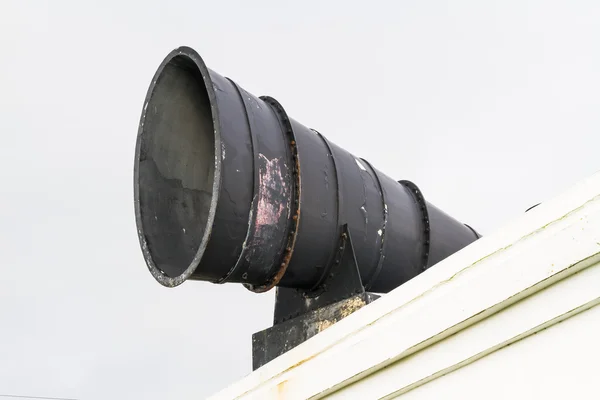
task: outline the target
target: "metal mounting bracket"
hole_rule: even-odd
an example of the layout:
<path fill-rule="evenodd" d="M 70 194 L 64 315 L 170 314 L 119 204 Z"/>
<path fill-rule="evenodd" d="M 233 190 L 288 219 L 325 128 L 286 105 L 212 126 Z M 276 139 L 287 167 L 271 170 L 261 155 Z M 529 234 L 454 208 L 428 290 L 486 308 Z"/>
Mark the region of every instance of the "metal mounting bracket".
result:
<path fill-rule="evenodd" d="M 343 225 L 338 251 L 326 277 L 317 288 L 309 291 L 280 287 L 276 288 L 276 294 L 274 318 L 274 325 L 267 329 L 253 334 L 253 370 L 254 370 L 293 348 L 376 299 L 380 296 L 365 292 L 359 271 L 348 227 Z"/>

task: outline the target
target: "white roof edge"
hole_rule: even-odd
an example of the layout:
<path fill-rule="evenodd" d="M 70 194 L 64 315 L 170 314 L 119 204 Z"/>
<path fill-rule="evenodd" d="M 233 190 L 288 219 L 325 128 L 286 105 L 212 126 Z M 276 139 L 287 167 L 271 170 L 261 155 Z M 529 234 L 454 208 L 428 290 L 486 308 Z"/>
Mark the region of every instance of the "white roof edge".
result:
<path fill-rule="evenodd" d="M 318 398 L 374 372 L 396 361 L 455 333 L 525 297 L 598 261 L 600 257 L 600 172 L 580 182 L 570 189 L 522 215 L 494 233 L 484 237 L 369 305 L 351 315 L 213 396 L 212 400 L 248 398 L 266 399 L 277 398 L 284 392 L 289 399 Z"/>

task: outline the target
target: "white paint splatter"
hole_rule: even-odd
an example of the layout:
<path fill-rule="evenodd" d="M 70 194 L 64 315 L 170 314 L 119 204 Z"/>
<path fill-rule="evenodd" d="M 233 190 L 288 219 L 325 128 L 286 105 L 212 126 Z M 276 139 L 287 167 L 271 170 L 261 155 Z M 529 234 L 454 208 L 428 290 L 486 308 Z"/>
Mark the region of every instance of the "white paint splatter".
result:
<path fill-rule="evenodd" d="M 382 236 L 382 229 L 379 229 L 378 231 L 378 235 L 381 236 Z"/>
<path fill-rule="evenodd" d="M 357 164 L 361 170 L 366 171 L 366 169 L 361 162 L 357 159 L 355 159 L 355 160 Z"/>
<path fill-rule="evenodd" d="M 248 223 L 249 227 L 252 222 L 253 216 L 253 209 L 256 196 L 254 196 L 250 205 L 250 210 Z M 250 230 L 248 230 L 244 241 L 242 244 L 242 249 L 246 249 L 247 245 L 247 242 L 250 234 Z"/>

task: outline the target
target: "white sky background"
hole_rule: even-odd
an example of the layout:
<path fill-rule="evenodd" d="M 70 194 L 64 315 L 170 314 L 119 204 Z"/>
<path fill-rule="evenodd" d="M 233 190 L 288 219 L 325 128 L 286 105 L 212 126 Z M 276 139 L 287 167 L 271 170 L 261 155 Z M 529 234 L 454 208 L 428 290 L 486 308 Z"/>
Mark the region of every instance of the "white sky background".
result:
<path fill-rule="evenodd" d="M 189 282 L 172 291 L 157 284 L 146 269 L 137 240 L 133 209 L 133 161 L 137 127 L 146 90 L 158 65 L 170 50 L 182 44 L 196 48 L 211 69 L 231 78 L 255 95 L 270 94 L 282 103 L 290 115 L 395 178 L 415 181 L 430 202 L 485 234 L 523 213 L 526 208 L 567 188 L 599 169 L 600 87 L 600 3 L 596 1 L 348 1 L 107 1 L 48 1 L 4 0 L 0 1 L 0 394 L 66 397 L 82 399 L 202 399 L 251 371 L 251 333 L 270 326 L 274 294 L 255 295 L 238 286 Z"/>

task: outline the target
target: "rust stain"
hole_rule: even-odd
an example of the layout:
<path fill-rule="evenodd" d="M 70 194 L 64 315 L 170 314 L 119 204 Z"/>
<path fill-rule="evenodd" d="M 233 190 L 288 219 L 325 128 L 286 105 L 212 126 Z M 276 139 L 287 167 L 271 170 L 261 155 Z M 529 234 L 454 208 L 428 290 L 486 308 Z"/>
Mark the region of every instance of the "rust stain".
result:
<path fill-rule="evenodd" d="M 291 370 L 292 370 L 298 367 L 308 361 L 309 361 L 321 353 L 316 353 L 318 354 L 313 354 L 306 358 L 304 358 L 292 365 L 287 368 L 276 375 L 274 377 L 280 376 Z"/>
<path fill-rule="evenodd" d="M 277 384 L 277 392 L 278 396 L 277 397 L 281 399 L 285 398 L 285 385 L 287 382 L 287 380 L 284 380 Z"/>

